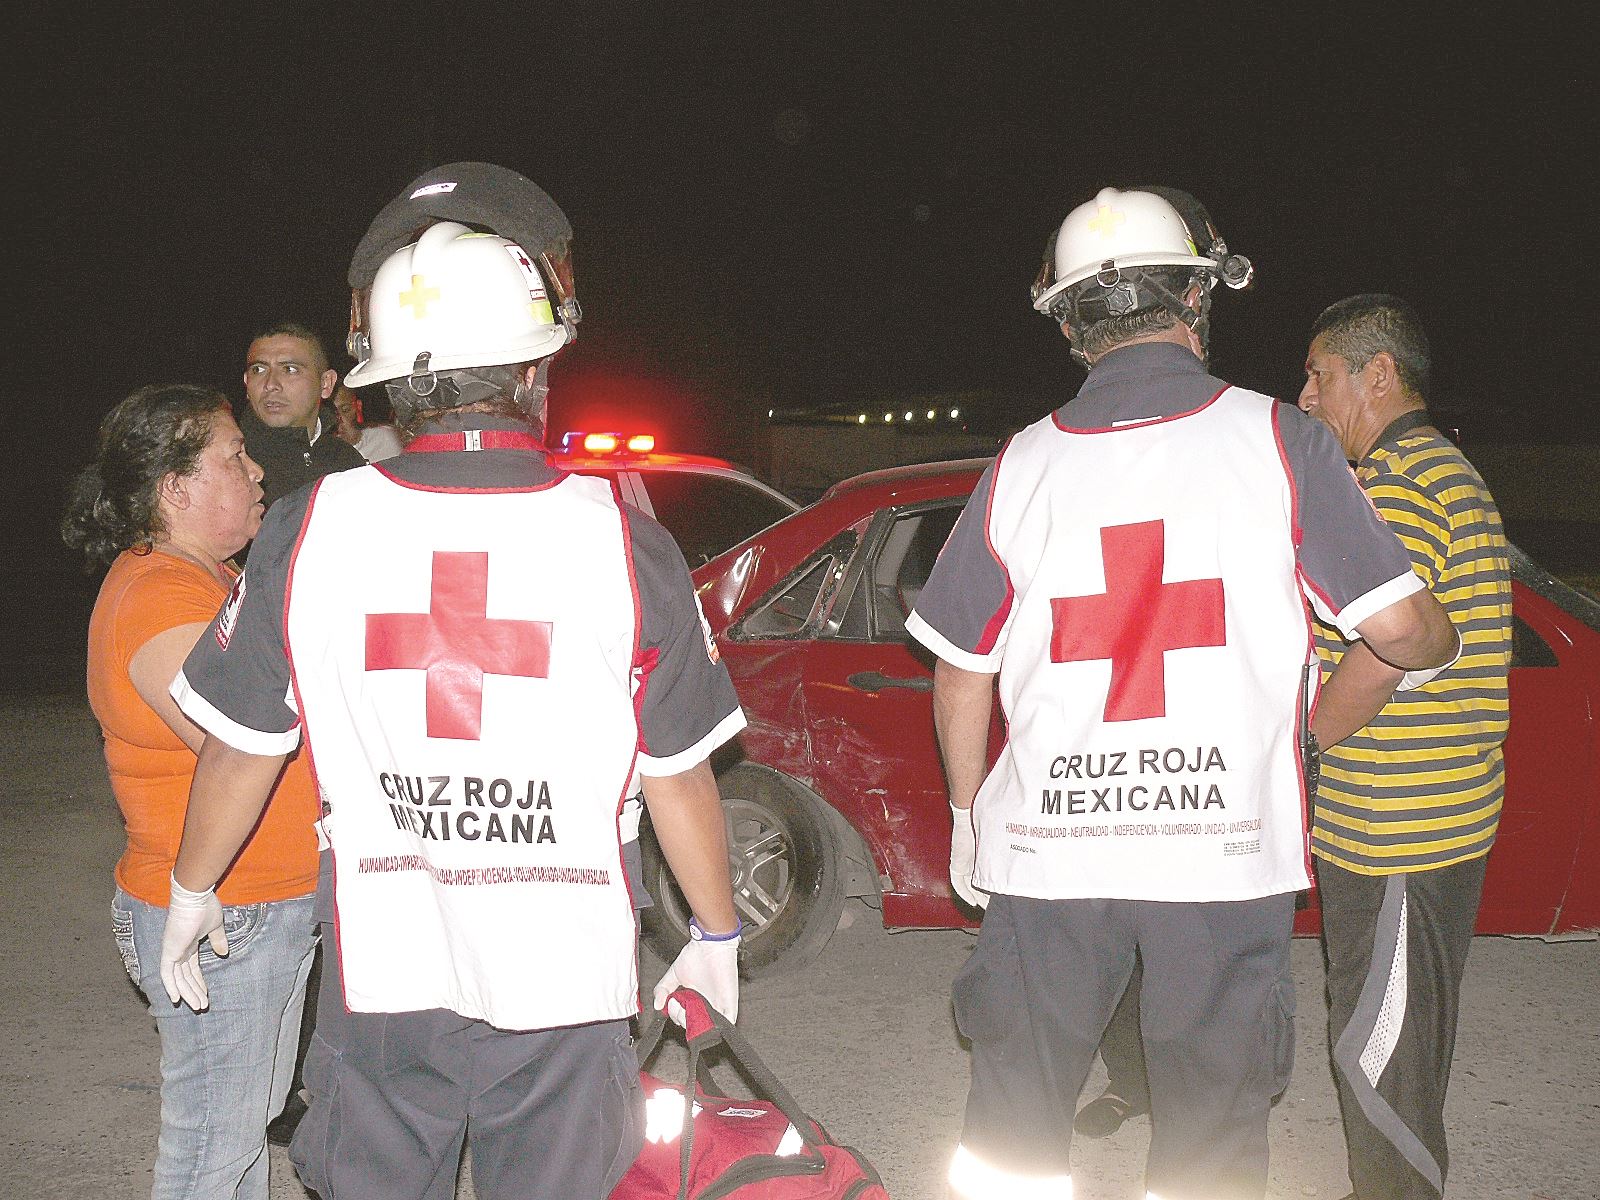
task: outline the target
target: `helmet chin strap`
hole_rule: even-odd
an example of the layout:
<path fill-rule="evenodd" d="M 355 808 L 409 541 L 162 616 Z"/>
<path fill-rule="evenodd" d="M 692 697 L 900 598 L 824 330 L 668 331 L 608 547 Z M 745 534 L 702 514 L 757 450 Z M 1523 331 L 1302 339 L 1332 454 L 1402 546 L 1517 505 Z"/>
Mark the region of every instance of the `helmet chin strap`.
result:
<path fill-rule="evenodd" d="M 543 436 L 547 412 L 547 399 L 550 388 L 548 379 L 551 356 L 538 360 L 532 381 L 528 380 L 525 373 L 519 374 L 513 397 L 515 403 L 525 414 L 539 436 Z"/>
<path fill-rule="evenodd" d="M 1193 308 L 1183 303 L 1181 299 L 1174 298 L 1177 305 L 1181 307 L 1181 312 L 1168 306 L 1196 337 L 1199 343 L 1199 357 L 1203 366 L 1210 367 L 1209 338 L 1210 329 L 1209 318 L 1211 299 L 1209 291 L 1203 289 L 1197 307 Z"/>
<path fill-rule="evenodd" d="M 1146 292 L 1186 327 L 1195 334 L 1200 344 L 1200 358 L 1202 365 L 1209 366 L 1209 315 L 1211 296 L 1207 281 L 1196 274 L 1201 293 L 1195 308 L 1189 305 L 1151 273 L 1125 271 L 1119 273 L 1120 279 L 1129 282 L 1137 291 Z M 1087 370 L 1093 365 L 1072 340 L 1069 333 L 1070 352 L 1075 362 Z"/>
<path fill-rule="evenodd" d="M 1204 350 L 1208 347 L 1210 293 L 1204 281 L 1200 281 L 1201 294 L 1197 308 L 1189 306 L 1181 296 L 1174 293 L 1152 274 L 1144 276 L 1140 281 L 1171 314 L 1199 336 Z M 1195 285 L 1192 281 L 1186 292 Z"/>
<path fill-rule="evenodd" d="M 549 357 L 539 360 L 530 380 L 525 366 L 505 365 L 436 371 L 431 369 L 426 352 L 418 356 L 411 375 L 387 382 L 386 386 L 391 406 L 401 426 L 409 426 L 419 413 L 442 411 L 493 402 L 503 406 L 508 396 L 516 410 L 543 434 L 547 408 Z"/>

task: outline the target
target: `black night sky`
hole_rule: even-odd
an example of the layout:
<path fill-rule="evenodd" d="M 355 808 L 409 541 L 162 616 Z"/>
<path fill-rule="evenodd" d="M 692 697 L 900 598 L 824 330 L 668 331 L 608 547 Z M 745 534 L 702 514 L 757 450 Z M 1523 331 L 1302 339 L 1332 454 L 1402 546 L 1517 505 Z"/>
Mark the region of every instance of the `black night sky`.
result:
<path fill-rule="evenodd" d="M 1472 437 L 1593 440 L 1582 362 L 1592 336 L 1595 224 L 1586 194 L 1595 147 L 1588 22 L 1580 5 L 1443 6 L 1375 18 L 1342 6 L 1280 6 L 1298 15 L 1201 20 L 1201 5 L 712 4 L 546 5 L 410 16 L 408 8 L 196 6 L 181 20 L 145 6 L 76 19 L 53 7 L 12 45 L 10 270 L 22 269 L 4 398 L 22 435 L 7 483 L 10 536 L 44 550 L 70 473 L 89 456 L 99 416 L 136 385 L 175 378 L 214 383 L 237 397 L 244 348 L 258 323 L 297 314 L 343 341 L 348 256 L 370 217 L 418 171 L 454 159 L 489 159 L 517 169 L 549 190 L 574 223 L 583 338 L 555 367 L 552 423 L 559 429 L 599 420 L 657 428 L 678 448 L 742 456 L 766 408 L 976 388 L 998 389 L 996 418 L 1020 424 L 1064 400 L 1080 380 L 1059 337 L 1026 296 L 1050 229 L 1101 186 L 1164 182 L 1193 191 L 1259 272 L 1250 295 L 1222 294 L 1215 313 L 1217 370 L 1236 382 L 1285 396 L 1298 390 L 1306 327 L 1325 304 L 1354 291 L 1395 290 L 1416 302 L 1436 344 L 1435 401 Z"/>

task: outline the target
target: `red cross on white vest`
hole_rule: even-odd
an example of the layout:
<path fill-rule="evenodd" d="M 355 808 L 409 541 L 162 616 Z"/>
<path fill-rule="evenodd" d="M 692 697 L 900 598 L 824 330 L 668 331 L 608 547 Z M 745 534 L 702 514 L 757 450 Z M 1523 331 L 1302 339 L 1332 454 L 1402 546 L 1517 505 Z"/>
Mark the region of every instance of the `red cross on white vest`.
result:
<path fill-rule="evenodd" d="M 1172 650 L 1225 645 L 1226 637 L 1223 581 L 1219 578 L 1164 583 L 1164 524 L 1163 520 L 1103 528 L 1100 534 L 1107 592 L 1095 595 L 1052 599 L 1051 661 L 1066 662 L 1111 659 L 1112 672 L 1103 718 L 1109 723 L 1165 716 L 1165 653 Z"/>
<path fill-rule="evenodd" d="M 433 552 L 429 612 L 374 614 L 366 616 L 365 670 L 413 669 L 426 671 L 425 703 L 426 729 L 429 737 L 468 740 L 480 739 L 484 676 L 488 674 L 540 678 L 548 677 L 552 625 L 548 622 L 487 617 L 488 554 L 484 552 Z"/>

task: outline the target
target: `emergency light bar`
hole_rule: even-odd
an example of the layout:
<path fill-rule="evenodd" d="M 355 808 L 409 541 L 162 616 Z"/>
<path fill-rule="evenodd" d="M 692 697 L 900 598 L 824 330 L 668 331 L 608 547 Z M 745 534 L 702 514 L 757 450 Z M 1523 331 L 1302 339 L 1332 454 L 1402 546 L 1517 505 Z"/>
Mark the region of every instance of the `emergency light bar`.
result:
<path fill-rule="evenodd" d="M 563 435 L 562 446 L 563 452 L 572 453 L 578 450 L 590 455 L 609 455 L 621 453 L 646 454 L 654 451 L 657 442 L 653 434 L 637 434 L 625 435 L 614 432 L 592 432 L 570 431 Z"/>

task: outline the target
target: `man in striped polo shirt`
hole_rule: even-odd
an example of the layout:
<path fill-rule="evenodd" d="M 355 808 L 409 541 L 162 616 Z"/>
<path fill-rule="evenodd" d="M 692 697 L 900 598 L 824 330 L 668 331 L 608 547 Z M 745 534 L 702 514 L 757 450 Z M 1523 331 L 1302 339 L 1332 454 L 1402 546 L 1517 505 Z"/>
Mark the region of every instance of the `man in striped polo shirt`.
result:
<path fill-rule="evenodd" d="M 1408 549 L 1416 572 L 1447 611 L 1464 644 L 1459 659 L 1430 682 L 1406 691 L 1401 673 L 1326 627 L 1319 627 L 1319 649 L 1326 671 L 1359 654 L 1364 671 L 1389 673 L 1400 690 L 1359 729 L 1362 714 L 1322 714 L 1312 725 L 1325 744 L 1312 835 L 1328 965 L 1330 1028 L 1355 1197 L 1365 1200 L 1441 1196 L 1448 1163 L 1443 1111 L 1457 1024 L 1459 990 L 1504 791 L 1502 745 L 1508 726 L 1507 678 L 1511 652 L 1511 579 L 1500 515 L 1477 470 L 1430 421 L 1424 402 L 1430 365 L 1428 343 L 1411 307 L 1394 296 L 1360 294 L 1328 307 L 1314 324 L 1299 407 L 1324 421 L 1337 436 L 1369 499 Z"/>

